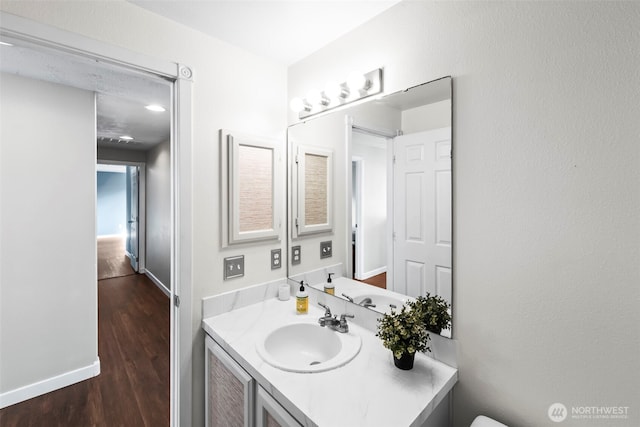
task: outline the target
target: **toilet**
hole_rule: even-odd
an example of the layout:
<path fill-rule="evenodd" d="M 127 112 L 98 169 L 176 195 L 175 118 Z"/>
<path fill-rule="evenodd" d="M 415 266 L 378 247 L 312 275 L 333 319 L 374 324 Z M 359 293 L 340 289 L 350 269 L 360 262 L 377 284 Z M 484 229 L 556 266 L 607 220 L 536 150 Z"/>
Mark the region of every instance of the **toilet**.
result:
<path fill-rule="evenodd" d="M 504 424 L 496 421 L 488 417 L 481 415 L 477 417 L 476 417 L 472 423 L 470 427 L 509 427 Z"/>

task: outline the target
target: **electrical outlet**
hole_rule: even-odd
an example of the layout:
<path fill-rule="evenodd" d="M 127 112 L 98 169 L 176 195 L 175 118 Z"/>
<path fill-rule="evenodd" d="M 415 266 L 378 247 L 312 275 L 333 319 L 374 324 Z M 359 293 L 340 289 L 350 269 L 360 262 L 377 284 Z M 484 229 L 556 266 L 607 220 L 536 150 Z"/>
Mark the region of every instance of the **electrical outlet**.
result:
<path fill-rule="evenodd" d="M 326 258 L 328 258 L 332 256 L 332 241 L 325 241 L 320 243 L 320 257 L 321 259 Z"/>
<path fill-rule="evenodd" d="M 291 263 L 292 265 L 296 265 L 301 263 L 301 246 L 293 246 L 292 249 L 292 258 Z"/>
<path fill-rule="evenodd" d="M 244 255 L 224 258 L 224 280 L 244 276 Z"/>
<path fill-rule="evenodd" d="M 281 260 L 281 249 L 274 249 L 272 250 L 271 251 L 271 268 L 272 270 L 276 269 L 281 268 L 282 263 Z"/>

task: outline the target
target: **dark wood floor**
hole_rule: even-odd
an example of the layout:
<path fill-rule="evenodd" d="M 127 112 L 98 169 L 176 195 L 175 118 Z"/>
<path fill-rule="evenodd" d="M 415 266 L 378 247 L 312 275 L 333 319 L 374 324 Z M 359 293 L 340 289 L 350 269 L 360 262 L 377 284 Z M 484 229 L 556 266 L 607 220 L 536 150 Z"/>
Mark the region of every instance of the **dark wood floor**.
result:
<path fill-rule="evenodd" d="M 128 276 L 98 281 L 99 317 L 98 321 L 99 335 L 98 351 L 101 365 L 101 374 L 96 377 L 0 410 L 0 427 L 51 426 L 77 427 L 94 426 L 169 426 L 170 396 L 170 322 L 169 299 L 144 275 Z"/>
<path fill-rule="evenodd" d="M 384 289 L 386 289 L 386 272 L 360 281 L 377 287 Z"/>
<path fill-rule="evenodd" d="M 126 255 L 125 244 L 125 236 L 110 236 L 108 237 L 97 237 L 97 260 L 98 268 L 97 272 L 99 280 L 135 274 L 135 272 L 132 268 L 129 259 Z"/>

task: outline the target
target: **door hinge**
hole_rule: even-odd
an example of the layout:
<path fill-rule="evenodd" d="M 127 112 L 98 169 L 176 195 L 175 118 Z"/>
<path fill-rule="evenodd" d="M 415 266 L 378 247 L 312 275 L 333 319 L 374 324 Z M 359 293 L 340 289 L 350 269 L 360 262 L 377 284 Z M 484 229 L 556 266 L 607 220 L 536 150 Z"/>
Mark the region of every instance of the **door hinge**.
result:
<path fill-rule="evenodd" d="M 299 222 L 298 218 L 295 218 L 294 223 L 296 228 L 300 227 L 299 226 Z"/>
<path fill-rule="evenodd" d="M 299 162 L 299 156 L 297 155 L 295 155 L 295 163 L 298 164 Z"/>
<path fill-rule="evenodd" d="M 174 303 L 175 307 L 180 307 L 180 299 L 178 295 L 174 295 Z"/>

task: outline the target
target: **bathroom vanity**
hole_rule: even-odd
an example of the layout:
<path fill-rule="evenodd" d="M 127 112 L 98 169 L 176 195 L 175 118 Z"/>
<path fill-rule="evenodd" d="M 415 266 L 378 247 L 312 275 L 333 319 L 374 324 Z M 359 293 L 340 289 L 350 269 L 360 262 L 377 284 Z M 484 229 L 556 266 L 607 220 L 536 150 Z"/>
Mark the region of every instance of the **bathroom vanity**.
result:
<path fill-rule="evenodd" d="M 329 427 L 350 426 L 441 426 L 449 424 L 449 406 L 450 392 L 457 380 L 457 370 L 423 354 L 417 354 L 413 370 L 401 371 L 394 366 L 391 352 L 385 348 L 372 330 L 359 325 L 357 319 L 349 320 L 349 337 L 359 341 L 359 351 L 339 366 L 313 372 L 290 372 L 286 366 L 276 367 L 261 357 L 259 348 L 271 332 L 288 325 L 307 323 L 309 328 L 321 328 L 317 321 L 326 311 L 313 300 L 306 315 L 296 315 L 293 299 L 280 301 L 267 291 L 256 290 L 252 292 L 267 295 L 264 300 L 250 304 L 236 304 L 245 297 L 227 294 L 230 311 L 220 310 L 209 318 L 206 308 L 202 325 L 207 334 L 205 350 L 206 378 L 206 425 L 221 425 L 213 419 L 234 420 L 236 425 L 253 426 L 325 426 Z M 214 297 L 222 302 L 226 295 Z"/>

